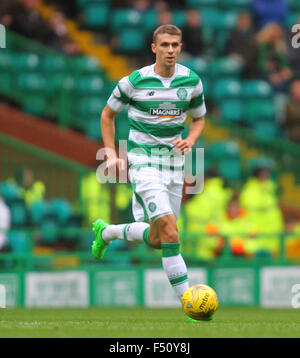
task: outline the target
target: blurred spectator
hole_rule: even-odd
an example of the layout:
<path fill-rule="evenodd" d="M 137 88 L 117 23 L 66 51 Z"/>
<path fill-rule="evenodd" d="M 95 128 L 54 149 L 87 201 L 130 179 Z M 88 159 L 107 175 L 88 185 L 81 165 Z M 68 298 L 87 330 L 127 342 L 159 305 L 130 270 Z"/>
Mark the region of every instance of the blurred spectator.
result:
<path fill-rule="evenodd" d="M 151 4 L 150 0 L 134 0 L 131 5 L 130 7 L 135 10 L 141 13 L 142 13 L 150 9 L 151 8 Z"/>
<path fill-rule="evenodd" d="M 275 91 L 282 92 L 287 92 L 292 75 L 287 55 L 287 48 L 285 39 L 283 35 L 283 31 L 279 25 L 275 23 L 271 23 L 266 26 L 252 38 L 247 54 L 245 72 L 246 77 L 251 78 L 259 77 L 269 82 Z"/>
<path fill-rule="evenodd" d="M 187 19 L 186 24 L 182 27 L 183 45 L 183 52 L 189 55 L 194 56 L 198 56 L 202 54 L 204 50 L 204 43 L 202 35 L 201 18 L 199 12 L 192 9 L 187 11 Z"/>
<path fill-rule="evenodd" d="M 25 0 L 21 3 L 17 3 L 14 7 L 10 8 L 10 12 L 6 15 L 11 17 L 9 29 L 18 33 L 22 35 L 43 43 L 48 45 L 49 41 L 51 42 L 53 34 L 51 29 L 47 22 L 41 17 L 37 10 L 38 2 L 37 0 Z"/>
<path fill-rule="evenodd" d="M 186 9 L 186 7 L 185 0 L 165 0 L 165 1 L 168 5 L 171 11 L 172 10 Z"/>
<path fill-rule="evenodd" d="M 292 32 L 290 27 L 286 32 L 287 42 L 287 51 L 288 57 L 293 74 L 296 77 L 300 77 L 300 48 L 298 47 L 294 47 L 293 44 L 293 40 L 292 42 L 293 37 L 297 35 L 299 36 L 300 30 L 299 26 L 297 32 Z M 297 24 L 300 24 L 300 14 L 297 20 Z"/>
<path fill-rule="evenodd" d="M 236 27 L 230 31 L 228 39 L 225 46 L 225 54 L 236 59 L 243 64 L 248 50 L 249 43 L 252 37 L 253 33 L 251 15 L 247 12 L 243 12 L 239 14 Z"/>
<path fill-rule="evenodd" d="M 288 139 L 295 142 L 300 144 L 300 79 L 297 79 L 292 82 L 290 89 L 290 96 L 285 109 L 285 125 L 287 133 Z"/>
<path fill-rule="evenodd" d="M 10 228 L 11 222 L 11 218 L 10 211 L 8 207 L 0 194 L 0 252 L 8 251 L 8 242 L 6 233 Z"/>
<path fill-rule="evenodd" d="M 271 234 L 280 233 L 284 228 L 283 216 L 278 203 L 277 186 L 275 182 L 271 177 L 270 169 L 262 167 L 258 167 L 253 170 L 253 174 L 244 185 L 240 194 L 240 204 L 248 213 L 249 220 L 256 226 L 259 234 Z"/>
<path fill-rule="evenodd" d="M 286 19 L 289 12 L 288 6 L 285 0 L 252 0 L 251 7 L 256 29 L 258 31 L 262 28 L 269 23 L 274 22 L 281 26 L 283 28 L 285 24 Z"/>
<path fill-rule="evenodd" d="M 73 41 L 68 34 L 68 31 L 65 22 L 64 15 L 60 12 L 56 12 L 50 17 L 49 24 L 53 32 L 52 41 L 49 41 L 49 45 L 54 48 L 66 54 L 71 55 L 79 54 L 80 53 L 78 45 L 75 43 Z"/>
<path fill-rule="evenodd" d="M 0 5 L 0 24 L 5 25 L 3 26 L 8 27 L 10 26 L 12 21 L 11 10 L 16 4 L 17 2 L 17 0 L 1 0 Z"/>
<path fill-rule="evenodd" d="M 23 197 L 27 206 L 33 205 L 32 204 L 36 201 L 40 201 L 44 199 L 45 193 L 45 186 L 43 182 L 36 180 L 35 180 L 33 171 L 29 168 L 25 168 L 19 172 L 16 176 L 17 184 L 20 186 L 21 190 L 21 197 Z"/>

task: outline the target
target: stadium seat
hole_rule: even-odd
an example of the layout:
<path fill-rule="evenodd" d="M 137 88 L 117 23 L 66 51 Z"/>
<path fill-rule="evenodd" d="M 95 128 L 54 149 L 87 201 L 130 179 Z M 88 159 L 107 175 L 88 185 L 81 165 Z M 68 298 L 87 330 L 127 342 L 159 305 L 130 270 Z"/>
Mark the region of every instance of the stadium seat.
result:
<path fill-rule="evenodd" d="M 49 210 L 48 207 L 48 203 L 45 201 L 36 201 L 29 207 L 29 211 L 30 219 L 31 223 L 35 225 L 39 225 L 43 219 L 47 214 Z"/>
<path fill-rule="evenodd" d="M 274 120 L 275 121 L 265 120 L 259 120 L 259 121 L 254 122 L 252 127 L 258 136 L 265 138 L 274 138 L 278 137 L 279 133 L 279 127 L 278 123 Z"/>
<path fill-rule="evenodd" d="M 241 177 L 241 166 L 240 159 L 238 158 L 222 158 L 219 163 L 218 168 L 220 175 L 227 179 L 228 180 L 234 180 L 232 181 L 239 180 Z"/>
<path fill-rule="evenodd" d="M 67 62 L 65 58 L 65 57 L 58 55 L 46 55 L 42 61 L 42 67 L 46 74 L 50 74 L 53 75 L 54 73 L 57 74 L 57 72 L 63 72 L 67 70 Z"/>
<path fill-rule="evenodd" d="M 83 74 L 88 73 L 100 72 L 101 68 L 100 62 L 99 62 L 98 58 L 91 56 L 74 56 L 70 61 L 71 70 L 77 73 Z"/>
<path fill-rule="evenodd" d="M 49 201 L 48 206 L 48 213 L 56 217 L 59 223 L 66 223 L 70 218 L 72 214 L 72 206 L 70 202 L 64 199 L 63 199 L 57 198 L 59 199 L 53 199 Z"/>
<path fill-rule="evenodd" d="M 221 101 L 220 105 L 221 119 L 230 122 L 236 122 L 240 123 L 243 121 L 244 115 L 244 110 L 245 106 L 243 101 L 239 99 L 227 99 L 222 101 Z"/>
<path fill-rule="evenodd" d="M 214 83 L 213 92 L 213 98 L 217 103 L 226 98 L 236 99 L 241 97 L 241 83 L 238 79 L 232 78 L 220 78 L 222 79 L 218 80 Z"/>
<path fill-rule="evenodd" d="M 258 122 L 263 120 L 266 121 L 270 121 L 272 122 L 276 120 L 276 115 L 274 103 L 272 100 L 250 100 L 246 103 L 245 108 L 245 121 L 250 124 Z"/>
<path fill-rule="evenodd" d="M 241 64 L 237 61 L 231 58 L 227 57 L 220 57 L 211 62 L 208 67 L 208 70 L 212 77 L 220 79 L 221 77 L 225 78 L 226 77 L 239 77 L 241 73 L 242 69 L 242 68 Z"/>
<path fill-rule="evenodd" d="M 86 116 L 90 117 L 94 115 L 95 117 L 100 116 L 101 111 L 102 111 L 106 104 L 107 98 L 105 97 L 93 96 L 95 97 L 84 97 L 79 101 L 78 108 L 78 113 L 82 116 Z"/>
<path fill-rule="evenodd" d="M 110 27 L 113 33 L 121 34 L 122 32 L 124 27 L 129 26 L 135 27 L 139 29 L 143 28 L 143 18 L 141 14 L 137 11 L 132 9 L 117 9 L 112 12 L 112 14 L 110 23 Z"/>
<path fill-rule="evenodd" d="M 223 0 L 219 2 L 220 7 L 225 9 L 229 9 L 239 11 L 248 10 L 250 9 L 250 5 L 252 0 Z"/>
<path fill-rule="evenodd" d="M 86 121 L 85 128 L 85 134 L 90 138 L 99 141 L 102 139 L 101 132 L 100 122 L 99 118 L 96 118 L 92 117 L 92 118 Z"/>
<path fill-rule="evenodd" d="M 10 68 L 11 64 L 11 57 L 12 57 L 11 53 L 7 50 L 3 51 L 0 51 L 0 69 L 3 70 L 8 70 Z"/>
<path fill-rule="evenodd" d="M 254 79 L 252 80 L 245 80 L 242 86 L 242 92 L 244 97 L 248 100 L 249 98 L 251 99 L 258 98 L 256 99 L 263 98 L 271 98 L 273 95 L 273 91 L 269 83 L 263 80 L 258 80 Z"/>
<path fill-rule="evenodd" d="M 109 24 L 110 12 L 110 3 L 106 1 L 101 1 L 103 2 L 92 2 L 87 4 L 83 9 L 83 20 L 85 25 L 90 28 L 96 29 L 105 27 Z"/>
<path fill-rule="evenodd" d="M 18 186 L 15 183 L 3 182 L 0 185 L 0 191 L 2 196 L 6 202 L 9 202 L 14 200 L 20 198 L 20 190 Z"/>
<path fill-rule="evenodd" d="M 187 16 L 186 11 L 183 11 L 177 10 L 172 12 L 172 23 L 180 28 L 184 26 L 186 22 Z"/>
<path fill-rule="evenodd" d="M 218 5 L 219 0 L 187 0 L 186 3 L 187 7 L 189 8 L 204 7 L 208 6 L 215 7 Z"/>
<path fill-rule="evenodd" d="M 38 72 L 26 72 L 24 73 L 20 73 L 17 80 L 17 86 L 18 90 L 26 92 L 39 92 L 39 93 L 43 92 L 46 88 L 46 80 L 44 76 Z"/>
<path fill-rule="evenodd" d="M 22 106 L 22 110 L 26 112 L 27 113 L 34 115 L 43 115 L 46 109 L 47 103 L 45 95 L 41 94 L 42 95 L 36 94 L 29 94 L 23 97 Z"/>
<path fill-rule="evenodd" d="M 41 242 L 44 244 L 53 244 L 58 240 L 59 236 L 59 225 L 57 220 L 55 216 L 51 215 L 46 215 L 43 219 L 40 224 L 39 228 L 41 237 Z"/>
<path fill-rule="evenodd" d="M 208 149 L 209 154 L 213 161 L 214 160 L 219 160 L 225 158 L 225 157 L 230 158 L 239 158 L 240 155 L 239 148 L 236 142 L 232 141 L 222 141 L 211 144 Z"/>
<path fill-rule="evenodd" d="M 100 94 L 98 95 L 105 93 L 106 89 L 105 88 L 105 82 L 103 78 L 99 76 L 95 75 L 82 75 L 77 78 L 75 88 L 76 92 L 85 95 L 93 95 Z"/>
<path fill-rule="evenodd" d="M 158 12 L 155 10 L 147 10 L 143 16 L 143 24 L 144 30 L 148 33 L 153 31 L 158 25 Z"/>
<path fill-rule="evenodd" d="M 145 31 L 138 28 L 133 27 L 129 26 L 131 27 L 124 27 L 119 35 L 119 44 L 118 48 L 121 52 L 128 53 L 137 53 L 145 49 L 145 41 L 146 35 Z"/>
<path fill-rule="evenodd" d="M 23 227 L 27 225 L 28 221 L 28 216 L 27 209 L 25 203 L 23 199 L 16 199 L 14 200 L 9 202 L 8 205 L 10 210 L 12 227 Z"/>
<path fill-rule="evenodd" d="M 201 77 L 203 75 L 208 75 L 208 69 L 207 71 L 208 66 L 208 62 L 203 58 L 199 56 L 196 56 L 185 59 L 182 63 L 185 67 L 186 66 L 195 72 Z"/>
<path fill-rule="evenodd" d="M 12 53 L 11 60 L 11 67 L 14 72 L 18 72 L 31 71 L 35 71 L 40 67 L 41 61 L 40 57 L 35 53 L 23 53 L 15 52 L 17 53 Z"/>
<path fill-rule="evenodd" d="M 28 252 L 29 247 L 29 243 L 28 241 L 29 239 L 26 233 L 22 231 L 16 230 L 11 230 L 8 234 L 8 242 L 11 248 L 13 253 L 24 253 Z"/>

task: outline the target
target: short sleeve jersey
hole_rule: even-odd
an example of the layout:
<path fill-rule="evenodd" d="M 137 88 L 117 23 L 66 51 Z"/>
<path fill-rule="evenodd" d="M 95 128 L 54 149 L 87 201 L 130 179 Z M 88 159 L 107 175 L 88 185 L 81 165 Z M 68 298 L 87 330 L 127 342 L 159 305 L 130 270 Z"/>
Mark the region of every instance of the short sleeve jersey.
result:
<path fill-rule="evenodd" d="M 168 154 L 172 149 L 174 139 L 181 139 L 181 134 L 183 130 L 188 110 L 193 118 L 199 118 L 205 115 L 206 109 L 204 98 L 202 82 L 198 75 L 188 68 L 180 64 L 176 64 L 173 76 L 168 78 L 162 77 L 155 73 L 154 68 L 154 64 L 135 71 L 120 80 L 108 100 L 107 104 L 114 112 L 121 112 L 128 104 L 128 118 L 130 129 L 127 145 L 128 159 L 131 165 L 141 165 L 149 162 L 149 156 L 157 158 L 161 157 L 164 149 Z"/>

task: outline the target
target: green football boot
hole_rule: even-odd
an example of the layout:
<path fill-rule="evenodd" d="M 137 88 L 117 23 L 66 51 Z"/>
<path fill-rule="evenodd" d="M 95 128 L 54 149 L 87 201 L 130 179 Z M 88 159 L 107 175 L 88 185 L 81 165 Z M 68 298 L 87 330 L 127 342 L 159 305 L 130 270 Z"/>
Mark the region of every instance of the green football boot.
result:
<path fill-rule="evenodd" d="M 97 219 L 93 224 L 93 230 L 96 236 L 96 240 L 94 242 L 93 240 L 92 249 L 92 253 L 95 259 L 100 261 L 103 257 L 109 244 L 104 241 L 102 237 L 102 231 L 110 224 L 107 224 L 104 220 L 100 219 Z"/>
<path fill-rule="evenodd" d="M 211 316 L 205 319 L 199 320 L 194 319 L 188 316 L 187 317 L 188 321 L 191 322 L 198 323 L 202 321 L 209 321 L 213 319 L 213 317 Z"/>

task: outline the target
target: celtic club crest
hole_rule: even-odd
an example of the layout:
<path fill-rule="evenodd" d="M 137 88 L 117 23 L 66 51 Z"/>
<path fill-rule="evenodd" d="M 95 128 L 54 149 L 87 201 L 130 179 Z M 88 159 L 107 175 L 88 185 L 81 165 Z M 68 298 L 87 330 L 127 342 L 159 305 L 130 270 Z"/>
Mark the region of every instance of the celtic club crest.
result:
<path fill-rule="evenodd" d="M 187 95 L 187 92 L 185 88 L 179 88 L 177 92 L 177 94 L 178 98 L 182 100 L 186 99 Z"/>

